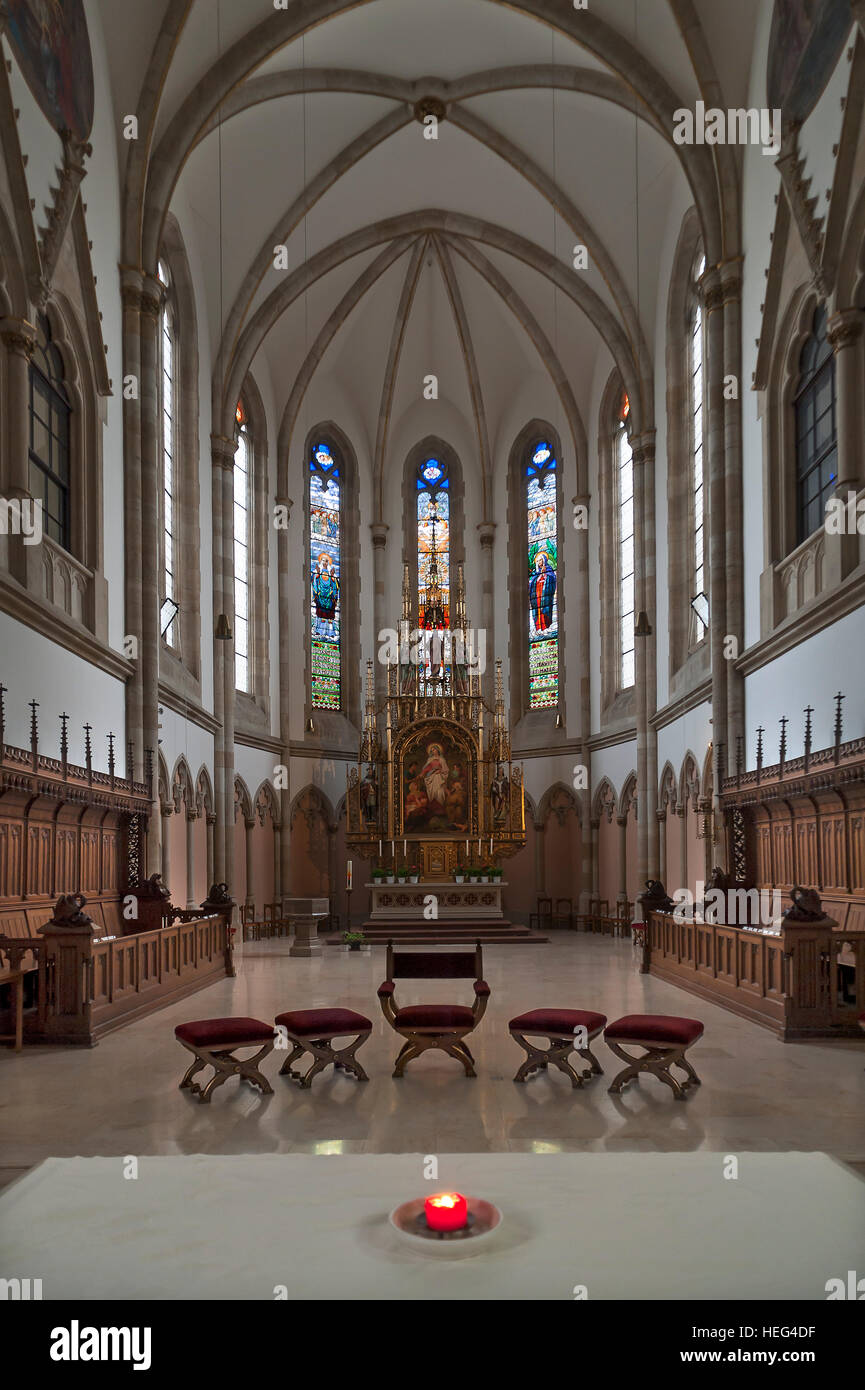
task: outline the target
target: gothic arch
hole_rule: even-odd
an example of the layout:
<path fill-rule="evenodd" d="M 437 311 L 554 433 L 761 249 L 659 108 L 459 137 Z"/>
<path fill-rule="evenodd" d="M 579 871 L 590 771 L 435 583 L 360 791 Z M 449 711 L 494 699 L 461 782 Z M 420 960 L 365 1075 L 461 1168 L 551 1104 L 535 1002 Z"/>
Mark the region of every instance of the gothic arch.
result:
<path fill-rule="evenodd" d="M 557 781 L 543 794 L 538 805 L 537 822 L 544 826 L 552 815 L 556 816 L 560 824 L 564 824 L 565 819 L 570 812 L 574 813 L 578 823 L 582 825 L 581 804 L 573 789 L 561 781 Z"/>
<path fill-rule="evenodd" d="M 465 541 L 464 476 L 461 458 L 455 449 L 440 436 L 430 433 L 409 449 L 403 464 L 403 517 L 402 562 L 408 565 L 414 613 L 418 611 L 417 489 L 416 474 L 418 466 L 428 458 L 436 457 L 447 467 L 449 481 L 449 528 L 451 573 L 450 584 L 452 596 L 456 578 L 456 565 L 465 562 Z M 470 619 L 477 621 L 478 614 L 470 612 Z"/>
<path fill-rule="evenodd" d="M 671 763 L 667 760 L 662 771 L 659 782 L 658 801 L 658 809 L 665 812 L 669 808 L 675 810 L 677 803 L 677 778 Z"/>
<path fill-rule="evenodd" d="M 335 732 L 334 724 L 346 719 L 356 728 L 360 727 L 361 690 L 360 543 L 359 517 L 360 511 L 359 467 L 354 447 L 345 432 L 331 420 L 318 422 L 307 434 L 299 469 L 303 503 L 303 579 L 305 599 L 303 606 L 303 647 L 305 654 L 305 720 L 313 719 L 318 730 Z M 340 605 L 341 707 L 340 711 L 312 710 L 311 643 L 309 612 L 311 579 L 309 557 L 310 511 L 308 466 L 312 449 L 317 442 L 324 442 L 339 460 L 342 472 L 341 509 L 340 525 L 341 535 Z M 287 488 L 279 492 L 279 496 L 287 496 Z"/>
<path fill-rule="evenodd" d="M 269 500 L 271 493 L 269 474 L 269 452 L 266 411 L 256 380 L 251 371 L 246 378 L 241 395 L 251 446 L 251 475 L 249 481 L 249 525 L 250 535 L 249 558 L 249 692 L 235 692 L 235 723 L 243 731 L 253 733 L 268 732 L 270 703 L 269 610 L 269 540 L 272 529 L 269 523 Z"/>
<path fill-rule="evenodd" d="M 247 784 L 239 774 L 235 773 L 234 780 L 234 817 L 236 821 L 238 809 L 240 810 L 246 823 L 253 822 L 253 805 Z"/>
<path fill-rule="evenodd" d="M 196 799 L 191 771 L 184 755 L 180 754 L 176 760 L 172 774 L 170 788 L 171 798 L 174 805 L 175 812 L 179 813 L 183 803 L 188 813 L 195 810 Z"/>
<path fill-rule="evenodd" d="M 614 444 L 624 392 L 630 394 L 619 370 L 615 368 L 609 376 L 601 399 L 598 421 L 598 509 L 600 572 L 600 641 L 601 669 L 600 694 L 602 723 L 616 727 L 634 720 L 636 705 L 636 684 L 620 689 L 620 669 L 616 489 Z M 634 518 L 635 606 L 637 601 L 636 578 L 641 559 L 637 545 L 642 523 L 635 489 L 633 510 Z M 629 409 L 626 427 L 629 441 L 634 442 L 634 419 Z"/>
<path fill-rule="evenodd" d="M 529 650 L 527 572 L 528 539 L 526 530 L 525 471 L 530 445 L 544 439 L 550 440 L 558 465 L 556 472 L 557 546 L 558 562 L 556 596 L 558 607 L 558 702 L 555 709 L 531 711 L 533 720 L 547 725 L 558 711 L 564 726 L 566 722 L 565 690 L 566 600 L 566 564 L 564 550 L 565 516 L 564 459 L 560 435 L 549 421 L 535 417 L 519 431 L 510 449 L 507 468 L 507 544 L 509 607 L 509 628 L 508 645 L 511 722 L 512 728 L 529 712 Z"/>
<path fill-rule="evenodd" d="M 605 815 L 608 822 L 612 822 L 616 809 L 618 799 L 615 788 L 609 778 L 605 774 L 599 782 L 592 799 L 592 820 L 599 821 Z"/>
<path fill-rule="evenodd" d="M 274 829 L 278 829 L 280 822 L 280 811 L 278 795 L 269 779 L 264 779 L 256 791 L 253 801 L 254 812 L 262 826 L 269 814 Z"/>
<path fill-rule="evenodd" d="M 698 761 L 692 751 L 688 749 L 683 759 L 679 780 L 678 791 L 678 805 L 687 810 L 689 802 L 695 813 L 699 808 L 701 796 L 701 778 Z"/>
<path fill-rule="evenodd" d="M 296 794 L 291 803 L 288 818 L 289 827 L 293 826 L 295 820 L 298 813 L 308 814 L 312 812 L 318 813 L 324 821 L 328 828 L 334 827 L 336 823 L 336 818 L 329 799 L 322 789 L 311 783 L 309 783 Z"/>
<path fill-rule="evenodd" d="M 167 765 L 161 748 L 158 753 L 157 768 L 157 777 L 158 799 L 161 806 L 167 808 L 172 806 L 171 785 L 169 778 Z"/>
<path fill-rule="evenodd" d="M 703 801 L 711 801 L 713 793 L 713 746 L 711 743 L 707 749 L 703 765 L 701 785 L 701 793 Z"/>
<path fill-rule="evenodd" d="M 635 819 L 638 819 L 637 788 L 637 773 L 632 770 L 628 775 L 623 783 L 618 802 L 617 813 L 619 817 L 627 818 L 633 806 Z"/>
<path fill-rule="evenodd" d="M 210 816 L 214 814 L 214 798 L 211 777 L 206 766 L 202 765 L 196 777 L 196 798 L 198 813 Z"/>

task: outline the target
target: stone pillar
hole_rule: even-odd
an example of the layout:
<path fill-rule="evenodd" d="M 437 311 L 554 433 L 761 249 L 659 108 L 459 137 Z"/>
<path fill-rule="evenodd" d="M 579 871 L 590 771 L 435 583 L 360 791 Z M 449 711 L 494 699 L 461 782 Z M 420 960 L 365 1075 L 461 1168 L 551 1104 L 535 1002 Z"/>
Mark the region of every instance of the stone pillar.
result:
<path fill-rule="evenodd" d="M 720 265 L 723 333 L 723 373 L 726 381 L 735 380 L 739 388 L 734 397 L 722 389 L 724 419 L 726 636 L 735 637 L 740 654 L 745 650 L 744 615 L 744 550 L 742 496 L 743 491 L 741 341 L 742 258 L 737 256 Z M 719 771 L 715 757 L 715 779 L 719 790 L 738 737 L 745 734 L 744 676 L 736 669 L 735 661 L 725 661 L 727 693 L 727 718 L 726 727 L 713 719 L 713 744 L 726 742 L 723 766 Z"/>
<path fill-rule="evenodd" d="M 223 612 L 233 635 L 234 629 L 234 571 L 233 474 L 236 439 L 232 436 L 213 434 L 211 438 L 212 469 L 214 484 L 213 512 L 221 514 L 219 571 L 221 578 L 221 607 L 215 610 L 217 618 Z M 224 803 L 223 840 L 224 876 L 231 889 L 234 875 L 234 837 L 233 826 L 235 692 L 236 686 L 234 640 L 214 639 L 215 646 L 221 648 L 222 704 L 221 713 L 222 735 L 220 751 L 217 756 L 221 765 Z M 217 562 L 214 557 L 214 574 Z"/>
<path fill-rule="evenodd" d="M 216 817 L 214 813 L 206 813 L 206 863 L 207 891 L 209 892 L 213 883 L 219 881 L 215 877 L 214 848 Z"/>
<path fill-rule="evenodd" d="M 255 908 L 254 875 L 253 871 L 254 857 L 254 843 L 253 838 L 255 823 L 254 819 L 245 819 L 245 848 L 246 870 L 246 887 L 245 906 Z"/>
<path fill-rule="evenodd" d="M 704 446 L 708 462 L 708 562 L 710 581 L 710 613 L 709 636 L 711 654 L 713 743 L 726 738 L 728 715 L 728 662 L 724 652 L 727 629 L 726 567 L 727 561 L 725 449 L 725 429 L 723 388 L 724 366 L 724 302 L 726 293 L 719 270 L 712 266 L 703 275 L 700 286 L 704 312 L 706 348 L 704 370 L 705 392 Z M 715 810 L 719 809 L 717 774 L 717 760 L 713 760 L 716 769 L 714 792 Z"/>
<path fill-rule="evenodd" d="M 289 526 L 293 502 L 284 491 L 276 498 L 277 506 L 284 510 L 285 524 L 277 530 L 278 609 L 279 697 L 281 760 L 284 772 L 279 793 L 280 803 L 279 826 L 279 879 L 282 909 L 285 897 L 291 892 L 290 825 L 291 790 L 290 785 L 291 755 L 290 740 L 290 695 L 293 664 L 292 641 L 293 636 L 292 621 L 293 606 L 289 570 L 290 551 Z"/>
<path fill-rule="evenodd" d="M 281 826 L 279 822 L 272 822 L 273 856 L 273 873 L 274 877 L 273 898 L 274 903 L 281 904 L 282 893 L 281 874 Z"/>
<path fill-rule="evenodd" d="M 641 601 L 635 605 L 638 613 L 642 610 L 647 613 L 652 631 L 647 636 L 635 638 L 637 664 L 642 670 L 642 685 L 638 678 L 636 694 L 638 711 L 642 710 L 642 740 L 640 736 L 640 713 L 637 717 L 638 791 L 638 808 L 646 807 L 646 814 L 638 816 L 638 870 L 640 883 L 658 876 L 658 848 L 657 823 L 651 812 L 657 803 L 657 734 L 651 721 L 657 709 L 656 631 L 657 609 L 655 493 L 655 431 L 646 431 L 632 445 L 635 467 L 635 484 L 639 473 L 639 494 L 635 486 L 635 506 L 639 497 L 640 512 L 635 517 L 635 533 L 641 537 L 641 576 L 638 584 Z M 640 776 L 640 742 L 643 752 L 643 781 Z M 645 864 L 645 874 L 641 866 L 641 858 Z M 642 648 L 642 663 L 638 658 Z"/>
<path fill-rule="evenodd" d="M 657 877 L 666 885 L 667 877 L 666 837 L 667 821 L 667 814 L 666 807 L 657 808 L 656 815 L 658 826 L 658 857 L 659 861 Z"/>
<path fill-rule="evenodd" d="M 633 467 L 633 489 L 635 556 L 635 614 L 647 612 L 646 545 L 644 525 L 647 486 L 646 471 L 649 452 L 638 437 L 631 440 Z M 647 702 L 647 687 L 650 681 L 648 637 L 635 635 L 635 711 L 637 758 L 637 789 L 638 803 L 642 808 L 649 804 L 649 780 Z M 649 876 L 649 839 L 647 831 L 647 817 L 638 817 L 637 838 L 638 880 L 643 883 Z"/>
<path fill-rule="evenodd" d="M 582 914 L 589 912 L 590 906 L 594 851 L 595 830 L 590 815 L 590 790 L 581 791 L 581 846 L 580 891 L 577 911 Z"/>
<path fill-rule="evenodd" d="M 21 319 L 6 317 L 0 320 L 0 336 L 6 349 L 6 376 L 8 387 L 8 408 L 4 409 L 6 438 L 5 456 L 7 467 L 0 481 L 3 496 L 8 499 L 30 499 L 29 474 L 29 367 L 36 336 L 36 327 Z M 26 583 L 26 559 L 23 547 L 23 537 L 11 535 L 0 535 L 0 559 L 19 582 Z"/>
<path fill-rule="evenodd" d="M 619 831 L 618 880 L 617 905 L 621 905 L 627 902 L 627 816 L 619 816 L 616 821 Z"/>
<path fill-rule="evenodd" d="M 163 883 L 171 893 L 172 887 L 170 874 L 171 870 L 170 857 L 170 837 L 168 819 L 173 814 L 173 808 L 169 805 L 162 805 L 160 809 L 160 817 L 162 821 L 161 842 L 161 866 L 160 870 Z"/>
<path fill-rule="evenodd" d="M 143 685 L 140 646 L 142 631 L 142 523 L 141 430 L 141 338 L 143 295 L 143 275 L 137 267 L 121 266 L 121 292 L 123 312 L 123 376 L 133 376 L 140 387 L 133 399 L 122 399 L 123 425 L 123 458 L 125 601 L 124 627 L 126 635 L 134 636 L 139 645 L 139 653 L 126 686 L 126 711 L 127 739 L 133 743 L 134 776 L 144 779 Z"/>
<path fill-rule="evenodd" d="M 194 885 L 194 829 L 197 816 L 195 812 L 187 810 L 186 819 L 186 908 L 193 908 L 197 906 L 194 897 L 195 890 Z"/>
<path fill-rule="evenodd" d="M 535 821 L 535 876 L 537 893 L 538 897 L 546 894 L 545 875 L 545 825 Z"/>
<path fill-rule="evenodd" d="M 863 351 L 863 325 L 865 314 L 862 310 L 854 308 L 835 313 L 828 322 L 828 337 L 834 351 L 836 372 L 838 467 L 835 494 L 846 506 L 850 492 L 858 492 L 865 484 L 865 409 L 862 384 L 865 379 L 865 355 Z M 852 534 L 826 535 L 825 558 L 826 577 L 829 585 L 840 583 L 859 563 L 859 539 L 855 526 Z"/>
<path fill-rule="evenodd" d="M 376 653 L 378 646 L 378 634 L 393 616 L 388 614 L 388 598 L 386 592 L 386 552 L 388 525 L 378 520 L 370 525 L 373 550 L 373 574 L 374 578 L 373 617 L 374 625 L 373 642 Z M 386 694 L 385 681 L 385 669 L 381 662 L 374 660 L 374 679 L 376 700 L 383 700 Z"/>
<path fill-rule="evenodd" d="M 592 909 L 596 906 L 599 900 L 599 833 L 600 819 L 593 817 L 590 822 L 592 849 L 591 878 L 591 891 Z"/>
<path fill-rule="evenodd" d="M 481 688 L 487 701 L 491 706 L 494 702 L 494 676 L 495 632 L 494 601 L 494 560 L 495 524 L 486 520 L 477 526 L 481 550 L 481 623 L 486 635 L 486 668 L 481 678 Z"/>
<path fill-rule="evenodd" d="M 158 691 L 160 636 L 159 619 L 161 584 L 160 542 L 161 490 L 161 385 L 159 365 L 159 331 L 163 288 L 156 277 L 144 276 L 141 300 L 140 330 L 141 518 L 141 633 L 139 647 L 141 667 L 142 712 L 142 746 L 153 749 L 154 781 L 151 826 L 153 833 L 147 836 L 148 875 L 159 870 L 162 857 L 160 838 L 163 828 L 157 789 L 158 732 L 159 718 Z"/>
<path fill-rule="evenodd" d="M 328 893 L 331 915 L 338 909 L 338 903 L 339 885 L 337 881 L 336 868 L 336 844 L 337 826 L 328 824 L 327 827 Z"/>
<path fill-rule="evenodd" d="M 680 820 L 680 864 L 681 882 L 680 887 L 689 888 L 688 877 L 688 848 L 687 817 L 688 801 L 686 797 L 683 807 L 676 807 L 676 813 Z M 665 885 L 667 888 L 669 893 L 669 885 Z"/>

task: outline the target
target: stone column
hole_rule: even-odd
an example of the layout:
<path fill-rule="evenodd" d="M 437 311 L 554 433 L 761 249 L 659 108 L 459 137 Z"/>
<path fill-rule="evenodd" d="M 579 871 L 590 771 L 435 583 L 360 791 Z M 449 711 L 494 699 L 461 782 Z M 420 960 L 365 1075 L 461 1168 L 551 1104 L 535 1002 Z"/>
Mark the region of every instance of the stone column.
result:
<path fill-rule="evenodd" d="M 486 635 L 486 668 L 481 679 L 481 688 L 487 701 L 491 706 L 494 702 L 494 659 L 495 649 L 494 584 L 494 549 L 496 525 L 486 520 L 477 526 L 481 550 L 481 623 Z"/>
<path fill-rule="evenodd" d="M 657 803 L 657 734 L 651 721 L 657 709 L 656 613 L 657 609 L 655 491 L 655 431 L 646 431 L 634 442 L 635 482 L 638 462 L 641 475 L 639 496 L 641 515 L 635 517 L 635 532 L 639 528 L 642 553 L 641 602 L 635 606 L 647 613 L 652 631 L 647 636 L 635 638 L 635 647 L 638 654 L 642 647 L 642 691 L 638 680 L 636 692 L 638 707 L 643 709 L 643 759 L 645 786 L 641 781 L 639 773 L 640 753 L 639 714 L 637 719 L 638 737 L 638 808 L 647 807 L 647 814 L 638 817 L 638 862 L 639 882 L 658 875 L 658 846 L 657 823 L 651 812 Z M 639 868 L 641 832 L 644 840 L 645 874 Z"/>
<path fill-rule="evenodd" d="M 735 380 L 738 386 L 735 396 L 722 388 L 724 418 L 726 635 L 736 638 L 740 654 L 745 650 L 744 617 L 744 550 L 742 496 L 743 489 L 741 347 L 742 258 L 737 256 L 720 265 L 723 332 L 723 373 L 726 381 Z M 731 750 L 735 750 L 737 737 L 745 733 L 744 677 L 736 668 L 736 662 L 727 660 L 725 664 L 727 692 L 727 719 L 726 727 L 713 719 L 713 744 L 726 741 L 723 767 L 718 769 L 717 758 L 713 759 L 717 784 L 725 776 Z"/>
<path fill-rule="evenodd" d="M 537 896 L 545 895 L 546 891 L 545 878 L 545 826 L 535 821 L 535 873 Z"/>
<path fill-rule="evenodd" d="M 618 881 L 617 906 L 627 902 L 627 816 L 619 816 L 616 821 L 619 830 Z"/>
<path fill-rule="evenodd" d="M 158 686 L 160 641 L 159 618 L 161 583 L 160 545 L 161 481 L 161 386 L 159 366 L 159 330 L 163 288 L 157 278 L 147 275 L 143 281 L 140 322 L 141 558 L 141 633 L 139 646 L 141 667 L 142 715 L 142 746 L 153 749 L 154 769 L 154 800 L 152 805 L 151 826 L 154 833 L 147 836 L 148 874 L 158 871 L 162 857 L 160 841 L 163 826 L 159 811 L 157 766 L 159 742 Z"/>
<path fill-rule="evenodd" d="M 635 552 L 635 615 L 647 611 L 646 550 L 644 523 L 646 507 L 646 474 L 647 452 L 637 437 L 631 440 L 633 467 L 633 492 Z M 635 688 L 638 804 L 643 807 L 649 805 L 649 782 L 647 704 L 647 688 L 650 678 L 647 637 L 635 635 Z M 642 884 L 649 876 L 649 838 L 647 832 L 647 816 L 638 818 L 637 837 L 638 879 Z"/>
<path fill-rule="evenodd" d="M 160 817 L 163 822 L 161 836 L 161 863 L 160 868 L 163 884 L 172 892 L 170 853 L 170 837 L 168 819 L 173 814 L 173 808 L 169 805 L 162 805 L 160 809 Z"/>
<path fill-rule="evenodd" d="M 680 866 L 681 882 L 679 886 L 683 888 L 689 887 L 688 878 L 688 836 L 687 817 L 688 801 L 686 797 L 683 807 L 676 807 L 676 813 L 680 820 Z M 669 893 L 669 885 L 665 885 L 667 888 Z"/>
<path fill-rule="evenodd" d="M 194 870 L 195 866 L 194 859 L 194 829 L 197 816 L 195 811 L 186 811 L 186 908 L 193 908 L 197 906 L 194 899 Z"/>
<path fill-rule="evenodd" d="M 273 898 L 274 903 L 281 904 L 282 893 L 281 876 L 281 826 L 279 822 L 272 822 L 273 856 L 273 873 L 274 877 Z"/>
<path fill-rule="evenodd" d="M 846 506 L 850 492 L 858 492 L 865 484 L 865 404 L 863 400 L 863 382 L 865 378 L 865 355 L 863 351 L 863 325 L 865 314 L 862 310 L 854 308 L 835 313 L 828 322 L 828 335 L 835 357 L 836 376 L 838 465 L 835 494 Z M 854 525 L 853 534 L 826 535 L 825 557 L 826 575 L 829 584 L 839 584 L 859 562 L 859 539 Z"/>
<path fill-rule="evenodd" d="M 36 327 L 21 319 L 6 317 L 0 320 L 0 334 L 6 349 L 6 376 L 8 387 L 8 407 L 4 411 L 5 419 L 7 468 L 0 482 L 4 498 L 30 500 L 29 471 L 29 367 L 36 336 Z M 19 582 L 26 583 L 26 559 L 23 547 L 23 536 L 0 536 L 0 559 Z"/>
<path fill-rule="evenodd" d="M 586 790 L 581 793 L 581 848 L 580 891 L 577 911 L 583 915 L 590 910 L 591 888 L 593 872 L 595 829 L 589 813 L 590 809 L 590 791 Z"/>
<path fill-rule="evenodd" d="M 599 900 L 599 833 L 600 819 L 593 817 L 590 822 L 592 849 L 591 880 L 591 898 L 593 911 Z"/>
<path fill-rule="evenodd" d="M 139 644 L 138 656 L 133 661 L 132 673 L 126 685 L 126 707 L 127 739 L 133 743 L 134 776 L 144 778 L 143 684 L 140 645 L 142 630 L 142 523 L 141 430 L 141 343 L 143 292 L 143 275 L 137 267 L 121 266 L 121 292 L 123 312 L 123 373 L 134 378 L 138 386 L 134 398 L 122 398 L 123 424 L 123 457 L 125 604 L 124 626 L 126 634 L 134 637 Z"/>
<path fill-rule="evenodd" d="M 277 506 L 284 510 L 285 522 L 277 531 L 279 692 L 281 758 L 284 785 L 279 788 L 280 807 L 279 820 L 279 875 L 281 911 L 284 910 L 284 900 L 291 890 L 290 837 L 290 818 L 291 796 L 290 781 L 291 759 L 290 736 L 290 696 L 293 665 L 292 640 L 293 635 L 292 622 L 293 606 L 289 570 L 290 551 L 289 526 L 293 502 L 283 490 L 276 500 Z"/>
<path fill-rule="evenodd" d="M 214 512 L 221 501 L 221 607 L 215 614 L 224 613 L 233 635 L 234 629 L 234 574 L 233 475 L 236 441 L 233 437 L 213 434 L 211 438 L 213 472 L 221 474 L 221 485 L 214 498 Z M 236 685 L 234 639 L 228 641 L 215 639 L 215 645 L 224 648 L 221 660 L 222 688 L 222 732 L 221 765 L 225 804 L 224 839 L 224 862 L 225 878 L 231 889 L 234 872 L 234 843 L 233 824 L 235 692 Z"/>
<path fill-rule="evenodd" d="M 245 848 L 246 870 L 246 887 L 245 906 L 255 908 L 255 899 L 253 866 L 254 860 L 254 843 L 253 838 L 255 823 L 254 819 L 245 819 Z"/>
<path fill-rule="evenodd" d="M 713 743 L 726 737 L 728 717 L 728 661 L 725 656 L 725 639 L 727 635 L 726 567 L 727 561 L 725 447 L 725 429 L 723 388 L 724 366 L 724 302 L 726 293 L 719 270 L 713 266 L 704 273 L 700 286 L 704 312 L 706 349 L 704 369 L 705 391 L 704 447 L 707 455 L 709 479 L 707 519 L 709 534 L 708 554 L 710 614 L 709 635 L 711 658 Z M 713 760 L 716 768 L 714 795 L 715 810 L 719 808 L 717 777 L 717 760 Z"/>
<path fill-rule="evenodd" d="M 339 885 L 337 881 L 336 870 L 336 845 L 337 825 L 327 825 L 328 893 L 331 914 L 337 910 L 338 906 Z"/>
<path fill-rule="evenodd" d="M 373 643 L 376 654 L 378 649 L 378 635 L 388 623 L 386 584 L 386 552 L 388 525 L 378 520 L 370 525 L 373 550 L 373 573 L 374 577 L 373 618 L 374 624 Z M 376 700 L 382 700 L 385 696 L 385 669 L 382 663 L 375 658 L 374 663 Z"/>
<path fill-rule="evenodd" d="M 667 814 L 666 807 L 657 808 L 656 815 L 658 826 L 658 837 L 659 841 L 658 854 L 659 863 L 657 876 L 666 886 L 667 878 L 666 843 Z"/>
<path fill-rule="evenodd" d="M 216 817 L 214 813 L 206 813 L 206 862 L 207 892 L 209 893 L 211 885 L 218 880 L 215 879 L 214 848 Z"/>

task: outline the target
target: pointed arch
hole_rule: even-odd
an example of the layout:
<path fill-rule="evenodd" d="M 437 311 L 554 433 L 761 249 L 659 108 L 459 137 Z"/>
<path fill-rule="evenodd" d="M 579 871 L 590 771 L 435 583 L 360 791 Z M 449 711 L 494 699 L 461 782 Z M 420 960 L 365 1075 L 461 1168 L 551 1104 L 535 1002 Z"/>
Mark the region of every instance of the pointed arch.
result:
<path fill-rule="evenodd" d="M 616 809 L 618 798 L 614 785 L 605 774 L 599 781 L 592 798 L 592 820 L 599 821 L 604 815 L 608 822 L 612 821 Z"/>
<path fill-rule="evenodd" d="M 636 819 L 640 818 L 637 797 L 637 774 L 633 769 L 624 780 L 618 801 L 617 810 L 617 815 L 626 819 L 633 807 Z"/>
<path fill-rule="evenodd" d="M 253 805 L 247 784 L 239 774 L 235 773 L 234 780 L 234 817 L 236 821 L 238 809 L 243 813 L 244 822 L 251 822 L 253 818 Z"/>
<path fill-rule="evenodd" d="M 318 812 L 328 827 L 336 826 L 336 819 L 332 805 L 325 792 L 313 783 L 308 783 L 293 797 L 289 810 L 288 823 L 290 828 L 293 825 L 298 813 Z"/>
<path fill-rule="evenodd" d="M 536 418 L 528 422 L 516 436 L 508 459 L 508 556 L 510 695 L 512 727 L 527 715 L 547 727 L 557 712 L 565 723 L 566 566 L 563 543 L 564 493 L 564 463 L 559 433 L 548 420 Z M 528 489 L 534 451 L 544 442 L 552 451 L 555 466 L 544 489 L 553 492 L 555 513 L 548 528 L 541 523 L 542 509 L 530 510 Z M 542 550 L 553 573 L 552 614 L 557 626 L 551 627 L 540 607 L 535 619 L 529 588 L 530 576 Z M 555 643 L 555 650 L 539 680 L 537 696 L 533 695 L 532 678 L 542 671 L 542 659 L 531 654 Z M 530 531 L 533 516 L 539 518 L 539 540 L 533 540 Z M 556 635 L 544 641 L 532 641 L 548 628 Z"/>
<path fill-rule="evenodd" d="M 264 824 L 265 818 L 269 814 L 274 830 L 278 829 L 280 824 L 280 807 L 277 793 L 269 779 L 264 779 L 256 791 L 253 801 L 254 810 L 260 823 Z"/>
<path fill-rule="evenodd" d="M 678 805 L 687 810 L 689 803 L 694 811 L 698 810 L 701 793 L 701 778 L 699 764 L 690 747 L 684 756 L 680 772 L 678 787 Z"/>
<path fill-rule="evenodd" d="M 552 784 L 542 796 L 538 805 L 537 820 L 544 825 L 551 815 L 555 814 L 562 823 L 568 813 L 573 812 L 579 824 L 582 825 L 582 812 L 581 801 L 576 795 L 572 787 L 560 780 Z"/>
<path fill-rule="evenodd" d="M 175 809 L 179 812 L 181 803 L 185 804 L 187 812 L 193 811 L 195 807 L 195 796 L 194 785 L 190 768 L 184 754 L 180 753 L 176 759 L 171 778 L 170 790 Z"/>
<path fill-rule="evenodd" d="M 658 798 L 658 809 L 664 811 L 668 808 L 675 809 L 677 802 L 677 778 L 671 762 L 667 760 L 662 770 L 659 781 Z"/>
<path fill-rule="evenodd" d="M 214 813 L 214 798 L 212 780 L 206 765 L 202 764 L 196 778 L 196 797 L 198 805 L 199 814 L 205 814 L 211 817 Z"/>

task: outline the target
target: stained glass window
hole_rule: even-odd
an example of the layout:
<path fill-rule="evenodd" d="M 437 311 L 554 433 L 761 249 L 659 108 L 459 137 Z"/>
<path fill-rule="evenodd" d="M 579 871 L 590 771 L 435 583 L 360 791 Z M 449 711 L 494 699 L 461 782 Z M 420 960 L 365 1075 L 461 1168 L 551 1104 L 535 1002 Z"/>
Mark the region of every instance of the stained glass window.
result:
<path fill-rule="evenodd" d="M 176 425 L 175 338 L 172 309 L 166 294 L 161 311 L 162 427 L 162 462 L 163 598 L 177 600 L 177 534 L 175 448 Z M 179 639 L 178 623 L 176 615 L 163 635 L 169 646 L 176 647 Z M 159 262 L 159 278 L 164 286 L 169 287 L 169 275 L 164 263 Z"/>
<path fill-rule="evenodd" d="M 627 429 L 629 410 L 628 397 L 623 395 L 615 444 L 614 473 L 615 477 L 617 530 L 617 587 L 619 674 L 620 688 L 624 690 L 635 684 L 635 640 L 634 577 L 634 505 L 632 452 Z"/>
<path fill-rule="evenodd" d="M 541 440 L 534 447 L 526 469 L 528 617 L 529 625 L 529 709 L 555 708 L 558 704 L 559 694 L 558 572 L 559 567 L 558 542 L 557 464 L 551 444 Z"/>
<path fill-rule="evenodd" d="M 310 524 L 309 551 L 311 635 L 311 701 L 313 708 L 340 710 L 341 704 L 340 588 L 341 576 L 341 511 L 342 479 L 340 465 L 327 444 L 319 443 L 314 446 L 309 463 L 309 506 Z"/>
<path fill-rule="evenodd" d="M 450 628 L 450 491 L 447 465 L 431 456 L 418 466 L 416 477 L 417 510 L 418 610 L 419 628 L 429 632 L 442 632 Z M 445 648 L 434 641 L 424 650 L 425 676 L 431 687 L 443 681 L 449 682 L 450 666 Z"/>
<path fill-rule="evenodd" d="M 834 355 L 827 338 L 827 316 L 825 306 L 820 305 L 815 312 L 812 331 L 802 350 L 800 361 L 800 377 L 795 402 L 797 478 L 797 543 L 801 543 L 824 524 L 826 504 L 834 491 L 837 478 L 836 388 Z"/>
<path fill-rule="evenodd" d="M 237 411 L 238 431 L 233 473 L 234 512 L 234 602 L 235 612 L 234 635 L 235 663 L 235 683 L 238 690 L 250 693 L 250 661 L 249 642 L 250 616 L 251 492 L 252 452 L 248 423 L 242 404 L 238 404 Z"/>
<path fill-rule="evenodd" d="M 691 326 L 691 359 L 690 363 L 692 387 L 691 401 L 692 413 L 692 526 L 693 548 L 692 553 L 693 597 L 707 592 L 704 558 L 704 525 L 705 507 L 703 429 L 704 407 L 703 362 L 703 318 L 699 296 L 695 294 L 695 304 Z M 705 268 L 705 256 L 700 256 L 695 274 L 698 280 Z"/>

